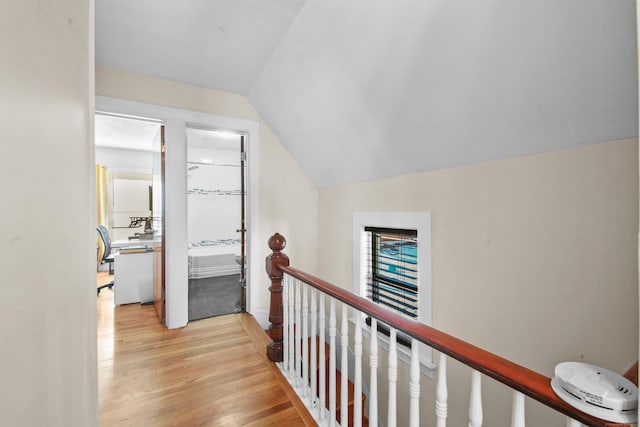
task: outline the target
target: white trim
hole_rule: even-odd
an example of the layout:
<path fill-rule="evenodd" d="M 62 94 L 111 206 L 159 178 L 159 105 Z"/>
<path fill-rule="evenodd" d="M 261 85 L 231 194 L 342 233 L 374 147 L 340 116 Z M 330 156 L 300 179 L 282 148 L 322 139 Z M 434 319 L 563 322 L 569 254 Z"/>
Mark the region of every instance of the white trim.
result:
<path fill-rule="evenodd" d="M 270 324 L 269 319 L 268 320 L 270 310 L 267 308 L 254 308 L 251 313 L 254 317 L 263 330 L 267 330 L 268 329 Z"/>
<path fill-rule="evenodd" d="M 361 259 L 361 237 L 365 226 L 408 229 L 416 229 L 419 248 L 418 253 L 418 284 L 419 294 L 418 321 L 428 325 L 432 325 L 432 294 L 431 247 L 431 212 L 354 212 L 353 216 L 352 239 L 352 258 L 353 262 L 352 291 L 358 295 L 364 295 Z M 420 342 L 420 352 L 421 372 L 431 377 L 436 366 L 433 361 L 433 350 Z M 410 364 L 411 351 L 403 346 L 398 346 L 398 358 L 405 363 Z M 387 351 L 389 347 L 389 338 L 382 334 L 378 334 L 379 345 Z M 365 336 L 369 337 L 371 332 L 370 327 L 364 324 L 363 329 Z"/>
<path fill-rule="evenodd" d="M 96 113 L 102 113 L 131 116 L 159 122 L 165 125 L 166 154 L 165 160 L 167 184 L 165 190 L 166 248 L 167 252 L 166 273 L 166 326 L 171 329 L 186 326 L 188 319 L 188 259 L 186 243 L 187 239 L 187 199 L 186 126 L 195 124 L 205 127 L 232 130 L 246 135 L 247 169 L 247 189 L 248 193 L 247 210 L 247 312 L 252 313 L 253 308 L 258 306 L 258 292 L 252 292 L 251 285 L 260 283 L 261 272 L 259 232 L 259 158 L 259 124 L 254 121 L 229 117 L 101 96 L 96 96 Z"/>

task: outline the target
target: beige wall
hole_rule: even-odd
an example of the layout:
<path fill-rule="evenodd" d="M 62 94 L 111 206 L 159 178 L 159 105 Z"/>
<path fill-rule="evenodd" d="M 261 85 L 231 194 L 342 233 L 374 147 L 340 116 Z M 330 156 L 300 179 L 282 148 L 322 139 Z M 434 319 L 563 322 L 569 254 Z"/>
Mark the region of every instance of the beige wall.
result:
<path fill-rule="evenodd" d="M 54 3 L 11 0 L 4 2 L 0 22 L 0 49 L 2 60 L 0 75 L 0 193 L 3 199 L 0 214 L 0 260 L 2 278 L 0 304 L 0 424 L 8 426 L 39 426 L 84 427 L 97 425 L 97 396 L 95 270 L 96 263 L 95 198 L 93 155 L 93 1 L 61 0 Z"/>
<path fill-rule="evenodd" d="M 255 121 L 260 125 L 260 241 L 265 242 L 259 258 L 267 257 L 268 251 L 267 243 L 269 236 L 277 231 L 286 236 L 289 242 L 287 253 L 295 255 L 301 268 L 315 271 L 316 267 L 315 243 L 317 239 L 317 201 L 318 191 L 269 128 L 262 120 L 245 97 L 233 94 L 210 90 L 142 75 L 134 74 L 97 66 L 96 73 L 96 94 L 111 97 Z M 262 300 L 262 309 L 268 309 L 268 287 L 266 273 L 261 278 Z M 309 249 L 311 243 L 313 249 Z"/>
<path fill-rule="evenodd" d="M 583 360 L 624 372 L 637 357 L 638 333 L 637 237 L 638 227 L 638 179 L 637 142 L 633 140 L 612 142 L 564 151 L 325 189 L 318 191 L 244 97 L 99 67 L 96 74 L 96 94 L 101 95 L 257 121 L 260 125 L 261 238 L 264 242 L 275 230 L 285 235 L 290 242 L 286 251 L 295 265 L 351 290 L 351 220 L 354 211 L 415 210 L 432 212 L 434 326 L 550 376 L 556 363 L 566 360 Z M 454 363 L 450 365 L 450 424 L 463 426 L 468 396 L 468 371 Z M 505 425 L 511 396 L 492 381 L 484 381 L 486 402 L 505 401 L 497 406 L 486 405 L 486 425 Z M 422 378 L 423 425 L 433 418 L 433 382 L 427 378 Z M 551 425 L 558 417 L 538 415 L 546 411 L 531 402 L 526 403 L 531 425 Z M 406 413 L 407 399 L 399 399 L 400 413 Z M 386 372 L 384 360 L 378 372 Z"/>
<path fill-rule="evenodd" d="M 432 219 L 433 321 L 435 327 L 549 376 L 557 362 L 572 360 L 590 362 L 623 373 L 638 359 L 638 286 L 637 263 L 638 209 L 638 140 L 624 140 L 545 154 L 323 189 L 319 198 L 319 270 L 325 279 L 351 290 L 352 214 L 357 211 L 430 211 Z M 450 425 L 465 425 L 470 373 L 452 362 L 450 382 Z M 485 425 L 508 425 L 511 397 L 487 379 L 485 383 Z M 433 419 L 433 381 L 423 377 L 422 406 L 422 425 Z M 530 425 L 553 425 L 554 421 L 537 419 L 538 405 L 528 403 L 527 409 Z M 406 414 L 407 397 L 399 399 L 400 414 Z M 387 365 L 383 362 L 378 371 L 384 376 Z M 493 406 L 499 400 L 505 403 Z"/>
<path fill-rule="evenodd" d="M 636 24 L 637 38 L 638 52 L 640 52 L 640 7 L 638 7 L 638 3 L 636 1 Z M 638 267 L 639 288 L 640 290 L 640 254 L 639 252 Z M 640 54 L 638 54 L 638 68 L 640 71 Z M 638 246 L 640 252 L 640 233 L 638 236 Z M 638 353 L 638 360 L 640 360 L 640 346 L 639 344 Z M 640 99 L 640 83 L 638 86 L 639 94 L 638 98 Z M 640 155 L 638 159 L 640 165 Z M 640 73 L 639 75 L 639 84 L 640 82 Z M 640 407 L 638 410 L 640 416 Z M 639 375 L 640 373 L 640 366 L 639 369 Z M 640 125 L 640 118 L 639 123 Z"/>

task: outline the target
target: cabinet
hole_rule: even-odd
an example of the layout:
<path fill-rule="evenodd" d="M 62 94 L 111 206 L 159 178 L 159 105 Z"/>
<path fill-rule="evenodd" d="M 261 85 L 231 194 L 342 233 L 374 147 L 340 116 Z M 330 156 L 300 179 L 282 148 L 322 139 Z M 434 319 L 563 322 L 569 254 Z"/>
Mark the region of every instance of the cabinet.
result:
<path fill-rule="evenodd" d="M 141 253 L 120 253 L 115 256 L 114 267 L 114 302 L 116 305 L 140 302 L 141 303 L 153 302 L 153 274 L 154 276 L 153 252 L 145 252 Z"/>

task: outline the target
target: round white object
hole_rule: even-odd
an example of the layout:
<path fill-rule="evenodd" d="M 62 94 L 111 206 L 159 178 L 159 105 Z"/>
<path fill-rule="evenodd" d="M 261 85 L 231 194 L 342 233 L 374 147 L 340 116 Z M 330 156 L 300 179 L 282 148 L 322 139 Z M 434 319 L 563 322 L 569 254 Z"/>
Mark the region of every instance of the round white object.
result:
<path fill-rule="evenodd" d="M 637 419 L 638 397 L 638 387 L 622 376 L 610 370 L 585 363 L 577 362 L 563 362 L 555 366 L 555 376 L 551 381 L 552 390 L 564 401 L 586 413 L 604 420 L 619 423 L 635 423 Z"/>

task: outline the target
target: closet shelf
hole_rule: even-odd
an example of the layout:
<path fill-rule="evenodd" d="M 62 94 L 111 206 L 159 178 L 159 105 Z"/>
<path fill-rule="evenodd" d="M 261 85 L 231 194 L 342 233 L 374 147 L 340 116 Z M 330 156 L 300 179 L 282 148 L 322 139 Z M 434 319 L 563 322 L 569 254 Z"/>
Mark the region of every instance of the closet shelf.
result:
<path fill-rule="evenodd" d="M 210 190 L 198 188 L 188 189 L 188 195 L 194 194 L 197 195 L 211 196 L 209 195 L 218 196 L 241 196 L 242 194 L 241 190 L 224 190 L 218 189 L 214 190 Z"/>
<path fill-rule="evenodd" d="M 204 166 L 225 167 L 241 167 L 241 165 L 239 164 L 232 164 L 218 163 L 198 162 L 189 161 L 188 160 L 187 165 L 195 165 L 194 169 L 189 168 L 187 169 L 193 170 L 197 169 L 200 166 Z"/>
<path fill-rule="evenodd" d="M 239 245 L 241 240 L 239 239 L 220 239 L 216 240 L 203 240 L 194 242 L 190 242 L 186 245 L 189 249 L 197 247 L 203 247 L 218 246 Z"/>

